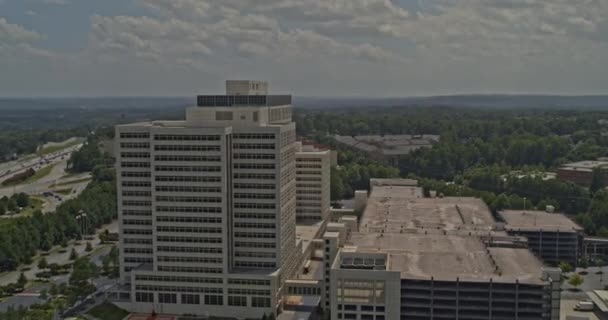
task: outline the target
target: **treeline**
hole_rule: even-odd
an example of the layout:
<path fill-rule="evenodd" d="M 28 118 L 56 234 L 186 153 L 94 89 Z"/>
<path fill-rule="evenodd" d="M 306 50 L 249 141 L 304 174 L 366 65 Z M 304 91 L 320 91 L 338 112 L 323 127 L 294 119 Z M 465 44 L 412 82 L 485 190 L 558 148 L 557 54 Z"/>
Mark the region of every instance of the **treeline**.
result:
<path fill-rule="evenodd" d="M 0 130 L 0 162 L 10 160 L 15 156 L 22 156 L 20 155 L 35 153 L 38 147 L 48 142 L 57 142 L 64 141 L 72 137 L 80 137 L 87 136 L 88 132 L 88 128 L 80 127 L 79 128 L 63 129 L 37 130 L 31 130 L 31 128 L 20 130 Z"/>
<path fill-rule="evenodd" d="M 100 139 L 104 138 L 108 132 L 99 132 L 94 135 L 89 135 L 86 141 L 78 151 L 72 153 L 68 162 L 68 170 L 75 173 L 79 173 L 92 171 L 95 167 L 111 165 L 112 161 L 113 161 L 109 155 L 103 154 L 99 147 Z"/>
<path fill-rule="evenodd" d="M 30 195 L 23 193 L 17 193 L 19 194 L 14 194 L 10 197 L 5 196 L 0 199 L 0 215 L 3 215 L 7 213 L 16 213 L 20 208 L 24 208 L 30 205 Z"/>
<path fill-rule="evenodd" d="M 14 270 L 22 263 L 31 263 L 31 258 L 35 255 L 37 250 L 47 251 L 56 245 L 66 245 L 68 240 L 81 237 L 80 227 L 75 218 L 81 210 L 87 213 L 88 228 L 84 233 L 89 234 L 94 232 L 95 228 L 103 224 L 109 223 L 117 216 L 115 179 L 111 169 L 101 167 L 94 170 L 93 180 L 77 198 L 66 201 L 57 207 L 56 212 L 43 214 L 39 211 L 35 212 L 32 217 L 5 219 L 0 224 L 0 270 Z"/>

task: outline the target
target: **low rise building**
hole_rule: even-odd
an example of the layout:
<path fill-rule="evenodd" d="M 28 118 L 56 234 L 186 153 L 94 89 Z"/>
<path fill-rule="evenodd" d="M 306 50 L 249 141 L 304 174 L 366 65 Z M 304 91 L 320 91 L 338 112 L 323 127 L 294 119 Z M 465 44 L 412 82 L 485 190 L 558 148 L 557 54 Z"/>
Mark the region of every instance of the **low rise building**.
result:
<path fill-rule="evenodd" d="M 601 160 L 595 161 L 587 160 L 589 161 L 581 161 L 562 165 L 557 171 L 557 176 L 559 180 L 566 181 L 574 183 L 585 186 L 590 186 L 593 178 L 593 170 L 597 168 L 604 168 L 608 167 L 608 161 Z"/>
<path fill-rule="evenodd" d="M 500 217 L 505 221 L 505 229 L 510 235 L 527 237 L 528 241 L 528 247 L 546 263 L 556 265 L 562 262 L 566 262 L 575 267 L 583 251 L 583 228 L 579 226 L 574 222 L 563 214 L 540 211 L 512 210 L 506 210 L 499 213 Z"/>
<path fill-rule="evenodd" d="M 337 232 L 326 232 L 325 237 L 327 296 L 331 319 L 381 320 L 392 319 L 559 319 L 560 295 L 560 269 L 544 268 L 541 261 L 527 249 L 525 238 L 509 236 L 505 231 L 496 230 L 496 223 L 488 208 L 481 200 L 472 198 L 423 198 L 421 188 L 398 182 L 393 185 L 387 182 L 374 184 L 357 231 L 353 231 L 345 241 Z"/>

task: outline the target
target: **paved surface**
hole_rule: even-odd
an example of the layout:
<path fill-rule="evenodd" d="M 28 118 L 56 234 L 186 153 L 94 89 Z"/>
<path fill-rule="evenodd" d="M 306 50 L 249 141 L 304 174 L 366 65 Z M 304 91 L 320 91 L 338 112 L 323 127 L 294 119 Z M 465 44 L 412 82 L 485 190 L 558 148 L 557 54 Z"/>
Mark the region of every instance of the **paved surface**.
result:
<path fill-rule="evenodd" d="M 560 320 L 566 320 L 568 316 L 572 316 L 585 317 L 589 320 L 608 320 L 608 315 L 603 315 L 599 312 L 592 312 L 574 311 L 574 308 L 580 300 L 562 300 L 560 307 Z"/>
<path fill-rule="evenodd" d="M 592 267 L 585 269 L 578 268 L 576 272 L 583 278 L 584 282 L 580 287 L 574 288 L 568 284 L 568 280 L 565 280 L 562 285 L 562 298 L 568 299 L 589 300 L 584 292 L 596 290 L 603 290 L 608 284 L 608 266 L 604 267 Z M 600 270 L 604 274 L 597 274 Z M 579 274 L 582 272 L 586 272 L 588 274 Z M 573 274 L 572 272 L 569 276 Z"/>

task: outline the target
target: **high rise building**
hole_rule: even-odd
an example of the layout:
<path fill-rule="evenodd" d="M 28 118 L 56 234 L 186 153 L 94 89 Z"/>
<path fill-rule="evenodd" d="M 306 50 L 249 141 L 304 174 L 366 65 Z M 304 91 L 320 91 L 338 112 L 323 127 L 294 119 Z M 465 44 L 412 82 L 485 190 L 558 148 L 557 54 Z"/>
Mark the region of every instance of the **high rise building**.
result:
<path fill-rule="evenodd" d="M 331 155 L 332 151 L 328 149 L 323 150 L 313 145 L 306 145 L 301 142 L 297 142 L 296 163 L 296 218 L 298 223 L 307 224 L 316 223 L 324 220 L 328 217 L 330 209 L 330 181 Z"/>
<path fill-rule="evenodd" d="M 226 95 L 198 95 L 196 107 L 188 108 L 184 121 L 156 121 L 116 126 L 116 147 L 120 236 L 121 280 L 130 286 L 130 302 L 120 305 L 134 312 L 178 314 L 214 315 L 228 317 L 253 318 L 276 313 L 282 302 L 281 298 L 285 280 L 294 274 L 301 258 L 295 244 L 296 204 L 295 124 L 292 120 L 291 95 L 268 95 L 268 83 L 255 81 L 226 81 Z"/>

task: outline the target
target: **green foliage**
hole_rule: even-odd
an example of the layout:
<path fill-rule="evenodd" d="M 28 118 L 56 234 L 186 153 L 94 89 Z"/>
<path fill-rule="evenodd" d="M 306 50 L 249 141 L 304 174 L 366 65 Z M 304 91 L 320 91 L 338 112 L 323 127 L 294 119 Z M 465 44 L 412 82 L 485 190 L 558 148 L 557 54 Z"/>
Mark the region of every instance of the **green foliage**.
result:
<path fill-rule="evenodd" d="M 90 252 L 94 249 L 93 248 L 90 242 L 87 242 L 86 245 L 85 250 L 86 252 Z"/>
<path fill-rule="evenodd" d="M 39 261 L 38 260 L 38 265 L 37 265 L 39 269 L 43 270 L 47 268 L 48 267 L 48 263 L 46 258 L 45 257 L 41 257 Z"/>
<path fill-rule="evenodd" d="M 73 249 L 72 247 L 69 258 L 70 260 L 74 260 L 78 259 L 79 256 L 74 247 Z"/>
<path fill-rule="evenodd" d="M 25 287 L 26 283 L 27 285 L 28 280 L 24 273 L 22 272 L 19 277 L 17 281 L 17 285 L 20 287 Z"/>
<path fill-rule="evenodd" d="M 561 262 L 558 267 L 560 268 L 563 273 L 568 273 L 572 271 L 572 266 L 567 262 Z"/>
<path fill-rule="evenodd" d="M 583 284 L 584 283 L 584 279 L 579 275 L 578 274 L 574 274 L 569 278 L 568 283 L 572 286 L 576 288 Z"/>
<path fill-rule="evenodd" d="M 44 214 L 36 212 L 30 217 L 11 219 L 0 225 L 0 270 L 12 270 L 36 254 L 36 250 L 48 251 L 53 245 L 61 245 L 67 248 L 68 240 L 77 238 L 80 229 L 75 218 L 80 210 L 87 212 L 87 216 L 89 228 L 88 233 L 103 224 L 109 223 L 116 215 L 116 194 L 114 181 L 103 181 L 93 180 L 77 198 L 65 201 L 57 207 L 56 212 Z"/>
<path fill-rule="evenodd" d="M 102 261 L 102 267 L 103 273 L 111 278 L 117 278 L 119 275 L 119 252 L 117 246 L 112 246 L 112 247 L 108 255 L 105 256 Z"/>
<path fill-rule="evenodd" d="M 4 186 L 9 186 L 22 183 L 23 182 L 32 177 L 36 174 L 35 170 L 31 168 L 30 168 L 22 172 L 18 173 L 17 173 L 2 182 L 3 187 Z"/>
<path fill-rule="evenodd" d="M 111 320 L 121 320 L 125 318 L 129 314 L 126 310 L 121 309 L 110 303 L 104 303 L 95 307 L 88 311 L 88 314 L 98 319 Z"/>

